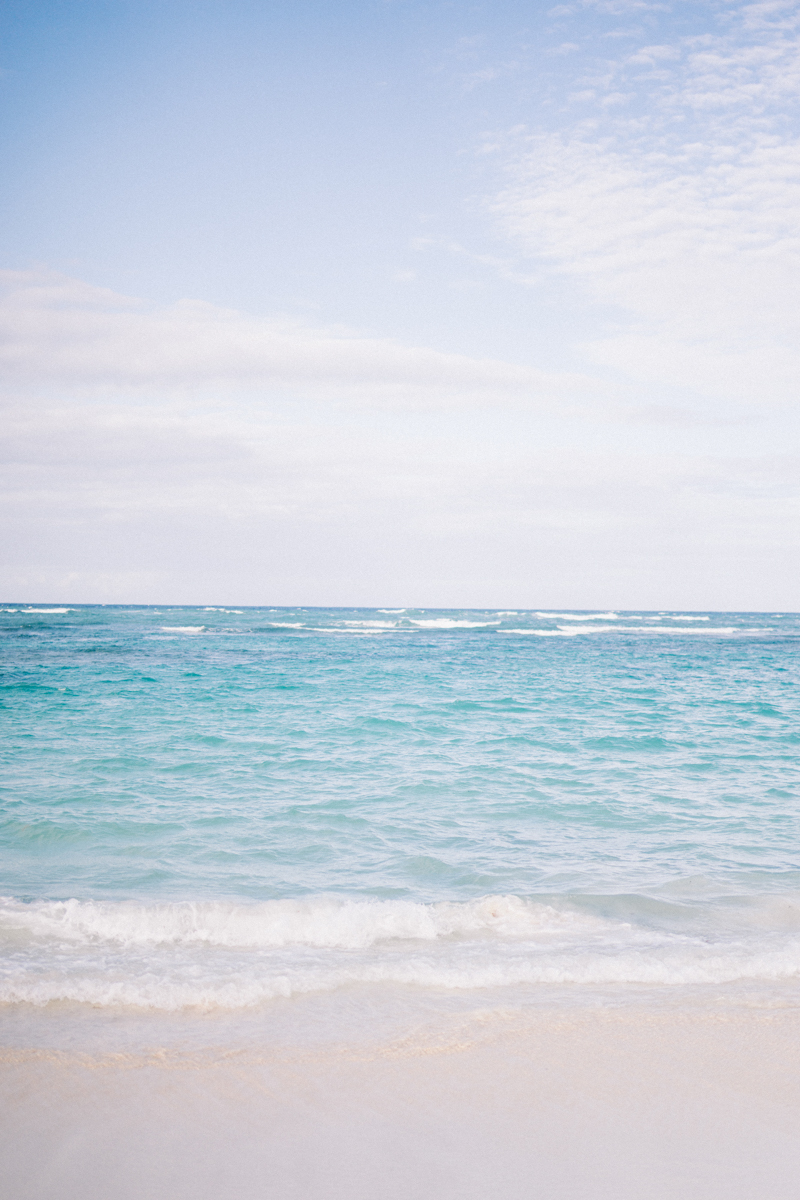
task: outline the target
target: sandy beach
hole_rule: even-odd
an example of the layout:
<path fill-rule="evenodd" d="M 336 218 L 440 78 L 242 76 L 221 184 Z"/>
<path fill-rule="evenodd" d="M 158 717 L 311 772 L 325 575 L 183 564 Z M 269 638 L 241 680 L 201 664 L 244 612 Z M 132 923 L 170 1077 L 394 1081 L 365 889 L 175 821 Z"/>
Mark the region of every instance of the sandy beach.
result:
<path fill-rule="evenodd" d="M 765 1008 L 671 1010 L 629 1006 L 572 1011 L 477 1010 L 416 1028 L 389 1042 L 295 1046 L 257 1042 L 185 1047 L 213 1031 L 175 1024 L 170 1045 L 107 1050 L 18 1046 L 2 1050 L 4 1198 L 20 1200 L 215 1200 L 222 1196 L 295 1200 L 457 1200 L 546 1200 L 727 1200 L 795 1197 L 800 1154 L 800 1012 Z"/>

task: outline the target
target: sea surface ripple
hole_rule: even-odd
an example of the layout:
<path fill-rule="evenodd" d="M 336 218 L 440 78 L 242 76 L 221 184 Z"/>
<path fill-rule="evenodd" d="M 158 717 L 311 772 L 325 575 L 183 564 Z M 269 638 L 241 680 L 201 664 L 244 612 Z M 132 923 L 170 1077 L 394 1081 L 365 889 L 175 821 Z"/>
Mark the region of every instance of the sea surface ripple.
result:
<path fill-rule="evenodd" d="M 87 980 L 117 978 L 120 1003 L 182 1005 L 195 985 L 216 1004 L 238 970 L 251 1000 L 355 980 L 416 980 L 444 987 L 534 981 L 792 978 L 800 974 L 800 858 L 798 651 L 800 620 L 795 614 L 94 606 L 6 604 L 1 611 L 3 724 L 0 826 L 0 938 L 6 950 L 5 999 L 92 999 Z M 419 947 L 436 943 L 438 956 L 421 959 Z"/>

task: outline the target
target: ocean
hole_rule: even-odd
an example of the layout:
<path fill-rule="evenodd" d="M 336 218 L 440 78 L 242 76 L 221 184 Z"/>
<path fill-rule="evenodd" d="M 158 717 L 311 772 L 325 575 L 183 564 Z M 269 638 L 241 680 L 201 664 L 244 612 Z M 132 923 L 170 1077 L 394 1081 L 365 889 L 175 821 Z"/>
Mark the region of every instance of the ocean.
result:
<path fill-rule="evenodd" d="M 2 610 L 2 814 L 0 829 L 0 1051 L 7 1200 L 265 1197 L 310 1200 L 404 1198 L 787 1197 L 795 1195 L 800 1139 L 800 618 L 797 614 L 110 606 L 6 603 Z"/>

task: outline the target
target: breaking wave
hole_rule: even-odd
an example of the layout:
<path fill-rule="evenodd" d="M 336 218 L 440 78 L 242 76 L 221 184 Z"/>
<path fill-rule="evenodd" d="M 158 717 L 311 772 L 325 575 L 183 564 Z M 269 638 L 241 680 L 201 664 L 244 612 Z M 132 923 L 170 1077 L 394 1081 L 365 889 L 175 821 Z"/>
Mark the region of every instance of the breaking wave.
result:
<path fill-rule="evenodd" d="M 786 981 L 800 978 L 800 907 L 794 899 L 773 898 L 742 912 L 724 928 L 707 917 L 690 933 L 685 920 L 668 922 L 668 905 L 649 923 L 637 917 L 635 900 L 620 917 L 611 917 L 566 903 L 548 903 L 511 896 L 492 896 L 469 902 L 428 904 L 397 900 L 346 900 L 324 897 L 246 905 L 219 902 L 149 905 L 103 902 L 0 902 L 0 939 L 4 948 L 0 1003 L 74 1002 L 104 1007 L 129 1006 L 165 1011 L 187 1008 L 245 1009 L 278 998 L 364 985 L 459 990 L 561 985 L 579 988 L 630 984 L 664 987 L 732 984 L 743 981 Z"/>

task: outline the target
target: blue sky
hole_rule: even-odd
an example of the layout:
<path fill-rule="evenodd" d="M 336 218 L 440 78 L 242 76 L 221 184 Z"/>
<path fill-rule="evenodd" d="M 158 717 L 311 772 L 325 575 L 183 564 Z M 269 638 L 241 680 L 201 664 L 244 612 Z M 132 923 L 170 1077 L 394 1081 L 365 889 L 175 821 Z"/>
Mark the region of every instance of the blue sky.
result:
<path fill-rule="evenodd" d="M 23 600 L 796 609 L 798 514 L 797 388 L 800 6 L 780 0 L 759 4 L 582 0 L 576 4 L 349 3 L 11 3 L 3 7 L 0 87 L 5 185 L 0 202 L 7 554 L 1 582 L 8 598 Z"/>

